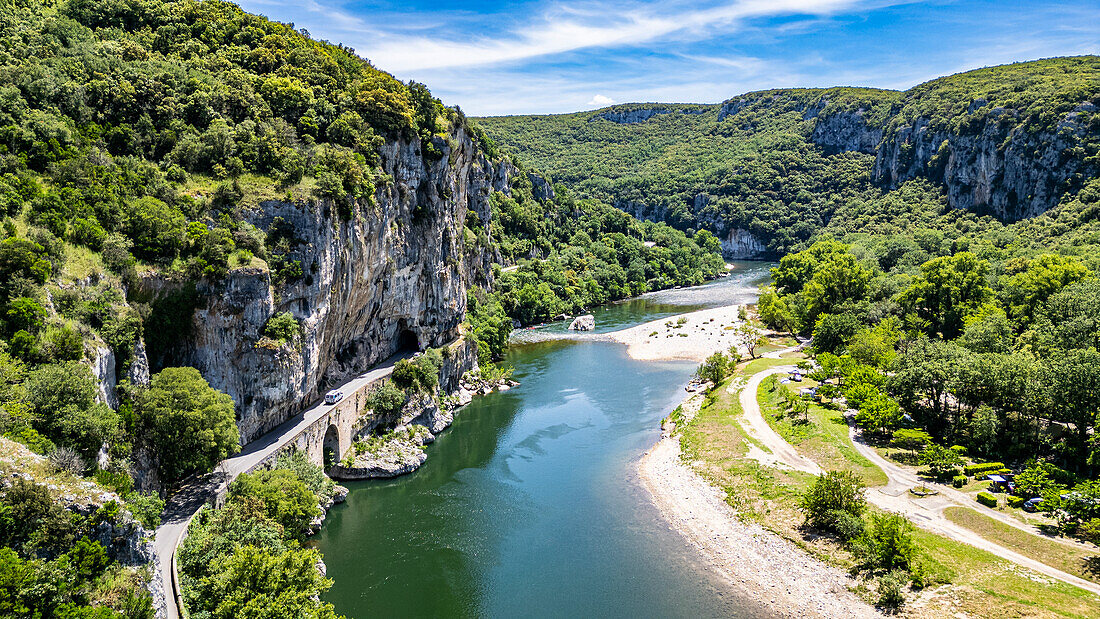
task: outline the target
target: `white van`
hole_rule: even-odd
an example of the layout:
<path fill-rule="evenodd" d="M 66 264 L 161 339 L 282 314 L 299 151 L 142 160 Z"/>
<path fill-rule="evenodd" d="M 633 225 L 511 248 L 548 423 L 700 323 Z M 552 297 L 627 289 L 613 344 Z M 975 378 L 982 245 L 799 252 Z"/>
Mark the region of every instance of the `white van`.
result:
<path fill-rule="evenodd" d="M 341 400 L 344 394 L 339 390 L 332 390 L 327 392 L 325 396 L 325 404 L 329 405 L 334 404 Z"/>

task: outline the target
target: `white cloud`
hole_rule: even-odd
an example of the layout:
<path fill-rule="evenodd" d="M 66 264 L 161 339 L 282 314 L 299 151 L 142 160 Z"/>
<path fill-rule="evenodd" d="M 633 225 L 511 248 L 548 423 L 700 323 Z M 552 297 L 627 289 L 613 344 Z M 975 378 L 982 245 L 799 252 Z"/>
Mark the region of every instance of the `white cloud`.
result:
<path fill-rule="evenodd" d="M 610 105 L 617 102 L 613 99 L 608 97 L 601 94 L 597 94 L 591 98 L 585 105 L 592 106 L 605 106 Z"/>
<path fill-rule="evenodd" d="M 377 65 L 395 73 L 431 69 L 480 66 L 524 60 L 595 47 L 618 47 L 643 44 L 674 35 L 702 36 L 700 31 L 723 28 L 726 35 L 744 19 L 781 15 L 826 16 L 862 4 L 861 0 L 741 0 L 701 10 L 684 10 L 673 13 L 659 13 L 648 7 L 638 6 L 610 13 L 606 11 L 592 12 L 558 7 L 526 20 L 523 27 L 491 37 L 446 39 L 439 36 L 407 35 L 383 32 L 367 32 L 368 42 L 362 44 L 350 43 Z"/>

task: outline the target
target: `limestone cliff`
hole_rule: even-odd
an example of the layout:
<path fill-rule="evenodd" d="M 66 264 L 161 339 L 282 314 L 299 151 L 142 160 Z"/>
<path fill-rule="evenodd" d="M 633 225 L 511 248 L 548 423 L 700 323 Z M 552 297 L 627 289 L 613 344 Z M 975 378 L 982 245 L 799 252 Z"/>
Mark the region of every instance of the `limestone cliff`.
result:
<path fill-rule="evenodd" d="M 926 176 L 945 185 L 950 206 L 990 214 L 1002 220 L 1013 221 L 1036 216 L 1055 206 L 1063 193 L 1077 191 L 1084 180 L 1100 175 L 1100 162 L 1088 155 L 1082 145 L 1100 140 L 1100 123 L 1090 122 L 1097 110 L 1096 105 L 1085 101 L 1060 118 L 1053 128 L 1036 130 L 1026 125 L 1017 110 L 1000 107 L 989 108 L 984 100 L 978 99 L 970 103 L 968 113 L 971 117 L 961 130 L 932 126 L 924 116 L 900 125 L 885 137 L 876 154 L 874 179 L 890 188 L 918 176 Z"/>
<path fill-rule="evenodd" d="M 266 231 L 278 217 L 289 226 L 295 238 L 289 258 L 302 261 L 303 277 L 288 285 L 273 287 L 269 271 L 257 268 L 233 270 L 224 281 L 198 283 L 198 302 L 188 337 L 150 361 L 154 371 L 166 365 L 190 365 L 198 368 L 211 385 L 228 393 L 235 400 L 242 443 L 278 425 L 335 384 L 365 370 L 400 350 L 438 346 L 454 338 L 465 311 L 467 286 L 487 282 L 491 275 L 492 249 L 469 242 L 463 231 L 467 216 L 490 221 L 489 195 L 494 191 L 508 191 L 510 178 L 517 172 L 507 162 L 490 162 L 461 126 L 444 139 L 435 137 L 433 146 L 443 152 L 441 157 L 425 156 L 420 140 L 393 139 L 381 148 L 381 168 L 389 180 L 378 187 L 373 200 L 356 203 L 351 220 L 342 222 L 332 203 L 266 201 L 247 211 L 244 218 Z M 261 337 L 268 318 L 289 311 L 301 324 L 301 335 L 281 346 Z M 146 296 L 162 295 L 176 284 L 151 275 L 141 283 Z"/>

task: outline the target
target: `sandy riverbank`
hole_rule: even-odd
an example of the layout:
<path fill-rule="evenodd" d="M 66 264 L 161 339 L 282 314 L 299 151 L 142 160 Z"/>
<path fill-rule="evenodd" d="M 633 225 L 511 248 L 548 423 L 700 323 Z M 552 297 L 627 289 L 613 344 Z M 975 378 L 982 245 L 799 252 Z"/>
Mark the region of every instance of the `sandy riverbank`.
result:
<path fill-rule="evenodd" d="M 725 350 L 734 344 L 733 328 L 743 322 L 738 318 L 739 304 L 697 311 L 645 323 L 637 326 L 606 334 L 607 339 L 626 345 L 630 356 L 638 360 L 688 360 L 700 362 L 717 350 Z"/>
<path fill-rule="evenodd" d="M 842 571 L 822 563 L 759 525 L 741 522 L 720 492 L 682 462 L 678 438 L 666 435 L 640 459 L 637 468 L 642 484 L 669 525 L 680 533 L 690 545 L 696 548 L 706 563 L 734 587 L 750 594 L 771 612 L 783 617 L 876 617 L 881 616 L 847 588 L 855 583 Z M 701 405 L 702 396 L 693 396 L 683 404 L 688 417 Z"/>

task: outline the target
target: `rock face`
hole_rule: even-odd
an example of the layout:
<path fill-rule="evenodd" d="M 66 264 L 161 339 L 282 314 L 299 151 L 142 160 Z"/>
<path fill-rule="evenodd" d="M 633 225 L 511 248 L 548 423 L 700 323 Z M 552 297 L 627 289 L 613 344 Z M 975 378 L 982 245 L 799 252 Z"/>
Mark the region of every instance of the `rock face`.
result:
<path fill-rule="evenodd" d="M 920 117 L 899 127 L 884 139 L 878 149 L 874 169 L 874 179 L 892 188 L 919 175 L 944 184 L 950 206 L 995 216 L 1008 222 L 1036 216 L 1055 206 L 1063 193 L 1078 189 L 1084 180 L 1100 174 L 1100 163 L 1075 153 L 1086 138 L 1100 139 L 1100 125 L 1088 120 L 1097 107 L 1089 103 L 1083 103 L 1063 117 L 1053 130 L 1030 131 L 1019 118 L 1016 110 L 995 108 L 984 111 L 984 101 L 978 100 L 969 105 L 972 119 L 965 130 L 957 132 L 929 127 L 929 119 Z"/>
<path fill-rule="evenodd" d="M 420 140 L 390 140 L 381 148 L 381 166 L 392 182 L 380 183 L 372 204 L 365 200 L 355 205 L 351 221 L 342 221 L 331 202 L 292 203 L 269 200 L 244 216 L 263 231 L 279 225 L 293 236 L 289 259 L 301 261 L 304 276 L 275 290 L 267 269 L 238 269 L 223 281 L 198 283 L 199 306 L 194 313 L 189 337 L 149 359 L 153 370 L 170 365 L 190 365 L 198 368 L 211 385 L 230 394 L 236 404 L 242 443 L 271 429 L 320 396 L 331 385 L 363 371 L 398 351 L 442 345 L 453 339 L 464 316 L 467 286 L 490 281 L 492 255 L 484 247 L 467 248 L 463 241 L 465 219 L 470 211 L 484 222 L 491 220 L 489 197 L 493 191 L 509 191 L 509 181 L 517 173 L 509 162 L 491 163 L 460 126 L 445 140 L 437 138 L 434 146 L 444 153 L 438 160 L 422 154 Z M 266 321 L 280 312 L 290 312 L 301 324 L 301 334 L 282 346 L 261 338 Z M 179 284 L 151 275 L 141 282 L 141 294 L 152 299 L 169 293 Z"/>
<path fill-rule="evenodd" d="M 671 110 L 663 108 L 641 108 L 639 109 L 615 110 L 610 110 L 594 116 L 591 120 L 601 119 L 620 124 L 634 124 L 644 122 L 656 116 L 671 113 Z"/>
<path fill-rule="evenodd" d="M 592 314 L 577 316 L 570 324 L 568 330 L 585 331 L 593 331 L 595 328 L 595 320 Z"/>
<path fill-rule="evenodd" d="M 767 249 L 763 241 L 749 231 L 737 228 L 731 228 L 721 239 L 723 257 L 727 259 L 753 259 L 761 257 L 767 253 Z"/>
<path fill-rule="evenodd" d="M 106 404 L 113 409 L 117 408 L 118 404 L 116 388 L 117 384 L 116 375 L 116 361 L 115 354 L 109 346 L 100 346 L 95 349 L 92 361 L 92 371 L 97 383 L 97 400 Z"/>

